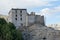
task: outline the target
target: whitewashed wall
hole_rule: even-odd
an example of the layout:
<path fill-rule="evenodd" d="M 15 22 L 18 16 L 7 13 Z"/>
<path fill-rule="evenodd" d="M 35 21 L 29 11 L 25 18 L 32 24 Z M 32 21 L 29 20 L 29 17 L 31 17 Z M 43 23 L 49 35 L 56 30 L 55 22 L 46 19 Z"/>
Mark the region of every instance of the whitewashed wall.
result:
<path fill-rule="evenodd" d="M 9 19 L 8 17 L 10 23 L 11 21 L 17 28 L 21 26 L 21 22 L 22 23 L 24 27 L 26 24 L 26 20 L 27 10 L 24 10 L 20 9 L 22 10 L 17 10 L 17 13 L 16 12 L 15 10 L 11 10 L 9 14 Z M 20 11 L 22 11 L 22 21 L 20 20 L 21 16 L 20 15 Z M 17 18 L 18 19 L 16 21 L 15 18 Z M 17 17 L 16 17 L 16 13 L 17 15 Z"/>

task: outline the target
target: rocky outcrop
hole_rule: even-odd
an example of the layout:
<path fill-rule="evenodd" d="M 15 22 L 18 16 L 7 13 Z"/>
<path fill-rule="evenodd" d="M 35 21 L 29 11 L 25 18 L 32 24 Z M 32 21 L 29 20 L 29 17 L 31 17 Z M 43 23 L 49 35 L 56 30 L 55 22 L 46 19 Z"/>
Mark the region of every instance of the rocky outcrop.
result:
<path fill-rule="evenodd" d="M 60 31 L 56 30 L 53 29 L 53 28 L 40 25 L 41 24 L 35 24 L 29 27 L 26 27 L 28 28 L 24 31 L 23 35 L 24 33 L 24 36 L 25 40 L 60 40 Z"/>

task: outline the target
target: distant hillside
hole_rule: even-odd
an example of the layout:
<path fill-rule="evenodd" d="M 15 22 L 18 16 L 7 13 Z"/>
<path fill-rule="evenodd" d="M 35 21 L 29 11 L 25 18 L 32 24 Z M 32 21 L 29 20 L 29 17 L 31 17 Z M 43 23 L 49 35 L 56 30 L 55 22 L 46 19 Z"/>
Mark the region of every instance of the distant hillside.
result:
<path fill-rule="evenodd" d="M 56 30 L 60 30 L 60 24 L 51 24 L 46 26 L 51 27 L 55 29 Z"/>

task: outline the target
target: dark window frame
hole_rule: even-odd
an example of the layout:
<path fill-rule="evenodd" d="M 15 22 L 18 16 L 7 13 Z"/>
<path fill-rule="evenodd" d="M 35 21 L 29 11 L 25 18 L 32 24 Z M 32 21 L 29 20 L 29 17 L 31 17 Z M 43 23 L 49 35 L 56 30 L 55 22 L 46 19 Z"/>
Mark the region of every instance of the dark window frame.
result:
<path fill-rule="evenodd" d="M 17 17 L 17 13 L 15 16 Z"/>
<path fill-rule="evenodd" d="M 22 18 L 19 19 L 22 21 Z"/>
<path fill-rule="evenodd" d="M 22 13 L 22 10 L 20 10 L 20 13 Z"/>
<path fill-rule="evenodd" d="M 21 13 L 20 16 L 22 16 Z"/>
<path fill-rule="evenodd" d="M 46 37 L 44 37 L 43 40 L 46 40 Z"/>
<path fill-rule="evenodd" d="M 21 26 L 23 26 L 23 23 L 21 23 Z"/>
<path fill-rule="evenodd" d="M 14 19 L 17 20 L 17 18 Z"/>

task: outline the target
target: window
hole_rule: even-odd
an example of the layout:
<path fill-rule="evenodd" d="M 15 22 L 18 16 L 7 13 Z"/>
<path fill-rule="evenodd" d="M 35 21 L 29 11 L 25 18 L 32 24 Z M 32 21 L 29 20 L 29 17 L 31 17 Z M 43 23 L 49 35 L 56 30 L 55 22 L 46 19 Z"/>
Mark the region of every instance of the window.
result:
<path fill-rule="evenodd" d="M 17 18 L 17 15 L 16 16 Z"/>
<path fill-rule="evenodd" d="M 22 11 L 20 9 L 20 16 L 22 16 Z"/>
<path fill-rule="evenodd" d="M 20 16 L 22 16 L 21 14 Z"/>
<path fill-rule="evenodd" d="M 22 21 L 22 18 L 19 19 Z"/>
<path fill-rule="evenodd" d="M 19 12 L 22 13 L 22 11 Z"/>
<path fill-rule="evenodd" d="M 17 20 L 17 18 L 14 19 Z"/>
<path fill-rule="evenodd" d="M 43 40 L 46 40 L 46 37 L 44 37 Z"/>
<path fill-rule="evenodd" d="M 21 25 L 22 26 L 23 26 L 22 22 Z"/>

